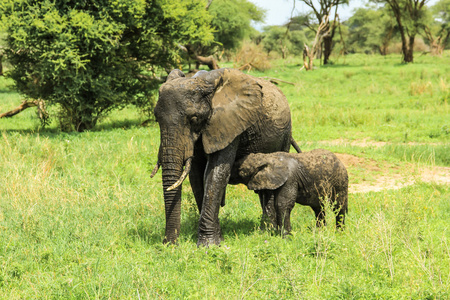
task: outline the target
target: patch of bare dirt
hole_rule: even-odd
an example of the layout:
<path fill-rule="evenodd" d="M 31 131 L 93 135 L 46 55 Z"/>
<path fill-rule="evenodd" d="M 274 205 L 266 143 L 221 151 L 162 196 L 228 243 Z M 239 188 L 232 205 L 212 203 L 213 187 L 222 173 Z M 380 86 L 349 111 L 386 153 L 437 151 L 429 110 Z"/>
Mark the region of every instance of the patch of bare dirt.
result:
<path fill-rule="evenodd" d="M 403 167 L 384 162 L 380 162 L 343 153 L 335 153 L 338 157 L 345 165 L 349 173 L 349 193 L 363 193 L 373 191 L 379 191 L 387 189 L 399 189 L 412 184 L 418 181 L 429 182 L 434 182 L 440 184 L 450 184 L 450 168 L 437 166 L 431 167 L 420 167 L 411 164 L 407 164 Z"/>
<path fill-rule="evenodd" d="M 392 143 L 380 141 L 376 141 L 366 138 L 358 140 L 352 140 L 340 138 L 340 139 L 331 140 L 325 141 L 320 141 L 314 142 L 314 143 L 326 145 L 336 145 L 334 146 L 343 145 L 348 145 L 360 147 L 381 147 Z M 413 142 L 409 142 L 407 143 L 402 143 L 405 145 L 415 146 L 420 145 L 440 145 L 443 143 L 423 143 Z M 312 141 L 311 144 L 313 143 Z"/>

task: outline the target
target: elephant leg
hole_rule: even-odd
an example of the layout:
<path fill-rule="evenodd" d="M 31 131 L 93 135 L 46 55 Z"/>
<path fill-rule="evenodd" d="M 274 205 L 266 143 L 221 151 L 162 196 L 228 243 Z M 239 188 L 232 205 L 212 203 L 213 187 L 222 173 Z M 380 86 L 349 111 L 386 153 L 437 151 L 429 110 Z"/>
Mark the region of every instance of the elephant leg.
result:
<path fill-rule="evenodd" d="M 276 228 L 277 224 L 276 217 L 276 212 L 274 204 L 274 192 L 269 190 L 263 190 L 257 192 L 260 199 L 261 206 L 262 210 L 261 229 L 266 229 L 271 227 Z"/>
<path fill-rule="evenodd" d="M 320 205 L 316 207 L 312 207 L 313 210 L 315 214 L 316 220 L 316 227 L 321 227 L 326 225 L 325 215 L 325 211 L 321 204 Z"/>
<path fill-rule="evenodd" d="M 227 184 L 229 180 L 233 164 L 235 159 L 238 146 L 238 139 L 235 139 L 232 143 L 222 150 L 209 155 L 204 178 L 204 194 L 201 213 L 199 222 L 198 237 L 198 245 L 220 244 L 221 238 L 220 228 L 218 214 L 219 216 L 219 210 L 225 194 Z"/>
<path fill-rule="evenodd" d="M 202 205 L 204 194 L 204 184 L 203 179 L 206 167 L 207 162 L 205 157 L 201 156 L 195 156 L 193 160 L 191 170 L 189 176 L 190 182 L 199 212 L 200 213 L 202 209 Z"/>
<path fill-rule="evenodd" d="M 334 208 L 336 215 L 336 228 L 339 229 L 343 229 L 345 226 L 345 214 L 347 211 L 348 192 L 345 190 L 338 192 L 337 194 Z"/>
<path fill-rule="evenodd" d="M 291 231 L 291 227 L 290 216 L 292 210 L 295 204 L 295 200 L 297 197 L 296 188 L 290 188 L 285 185 L 279 190 L 275 192 L 275 206 L 276 212 L 277 228 L 280 233 L 284 236 L 288 235 Z"/>

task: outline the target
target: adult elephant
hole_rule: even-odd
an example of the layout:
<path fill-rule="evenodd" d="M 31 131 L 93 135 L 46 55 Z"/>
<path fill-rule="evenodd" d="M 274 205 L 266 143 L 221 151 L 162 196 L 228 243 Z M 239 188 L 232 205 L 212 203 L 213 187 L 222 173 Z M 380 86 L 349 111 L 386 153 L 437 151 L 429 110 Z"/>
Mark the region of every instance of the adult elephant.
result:
<path fill-rule="evenodd" d="M 160 127 L 160 145 L 157 165 L 152 174 L 153 176 L 161 165 L 165 205 L 166 227 L 164 242 L 176 242 L 180 231 L 181 197 L 181 185 L 188 174 L 200 214 L 198 233 L 198 245 L 220 244 L 221 234 L 218 216 L 221 203 L 224 204 L 225 192 L 230 176 L 231 169 L 235 160 L 251 153 L 269 153 L 279 151 L 289 152 L 291 140 L 291 118 L 290 111 L 286 98 L 278 88 L 269 82 L 247 75 L 233 69 L 220 69 L 209 72 L 203 71 L 188 79 L 180 70 L 173 70 L 159 90 L 159 98 L 154 110 L 155 117 Z"/>

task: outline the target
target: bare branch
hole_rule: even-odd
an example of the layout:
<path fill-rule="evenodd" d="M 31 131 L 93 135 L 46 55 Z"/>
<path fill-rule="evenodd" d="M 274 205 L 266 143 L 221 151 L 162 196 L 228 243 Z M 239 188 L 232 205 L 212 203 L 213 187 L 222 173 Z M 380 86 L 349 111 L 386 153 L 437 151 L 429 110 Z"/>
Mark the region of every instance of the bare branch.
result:
<path fill-rule="evenodd" d="M 44 120 L 48 119 L 48 114 L 45 108 L 45 104 L 43 100 L 34 100 L 32 101 L 24 100 L 19 106 L 10 111 L 0 114 L 0 118 L 6 118 L 11 117 L 17 114 L 18 114 L 28 108 L 33 107 L 38 107 L 38 113 L 40 120 Z"/>
<path fill-rule="evenodd" d="M 263 77 L 258 77 L 266 80 L 267 80 L 275 84 L 278 84 L 278 82 L 284 83 L 292 85 L 296 85 L 294 83 L 286 81 L 276 78 L 268 77 L 269 76 L 265 76 Z"/>
<path fill-rule="evenodd" d="M 214 0 L 209 0 L 206 6 L 206 10 L 208 10 L 213 1 Z"/>

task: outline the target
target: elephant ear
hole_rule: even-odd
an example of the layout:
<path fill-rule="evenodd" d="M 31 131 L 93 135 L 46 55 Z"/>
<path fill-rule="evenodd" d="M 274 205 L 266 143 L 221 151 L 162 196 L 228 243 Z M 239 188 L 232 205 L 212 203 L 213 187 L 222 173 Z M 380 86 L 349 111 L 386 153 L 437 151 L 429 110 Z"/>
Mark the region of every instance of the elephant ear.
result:
<path fill-rule="evenodd" d="M 283 156 L 279 156 L 272 154 L 251 154 L 253 161 L 251 162 L 252 166 L 250 167 L 252 171 L 251 177 L 247 184 L 248 189 L 253 190 L 274 190 L 278 188 L 284 184 L 287 180 L 290 175 L 290 167 L 288 163 Z M 246 169 L 246 162 L 242 166 L 242 170 Z"/>
<path fill-rule="evenodd" d="M 222 69 L 220 70 L 212 71 L 207 74 L 199 74 L 198 78 L 203 77 L 214 86 L 211 102 L 212 110 L 212 115 L 202 134 L 203 145 L 206 153 L 209 154 L 223 149 L 227 146 L 239 135 L 253 125 L 258 122 L 262 109 L 262 88 L 253 77 L 244 74 L 236 70 L 230 69 Z"/>

